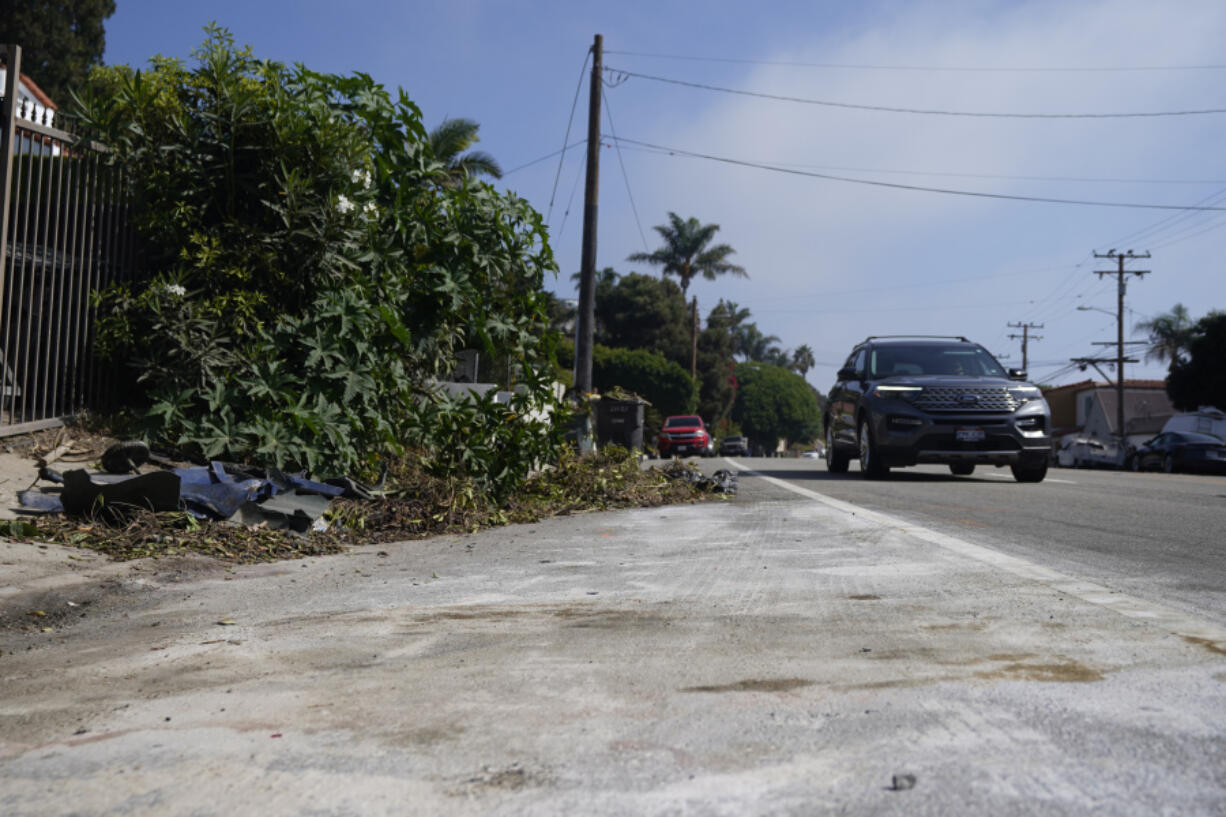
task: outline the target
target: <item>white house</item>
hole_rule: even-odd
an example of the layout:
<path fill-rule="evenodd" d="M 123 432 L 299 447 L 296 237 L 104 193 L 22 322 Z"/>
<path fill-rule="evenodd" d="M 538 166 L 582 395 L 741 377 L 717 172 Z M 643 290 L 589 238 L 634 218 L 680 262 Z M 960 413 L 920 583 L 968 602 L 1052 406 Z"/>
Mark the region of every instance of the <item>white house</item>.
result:
<path fill-rule="evenodd" d="M 18 85 L 18 104 L 17 113 L 19 119 L 51 127 L 55 126 L 57 106 L 28 75 L 22 73 L 19 78 Z M 7 67 L 0 65 L 0 96 L 7 85 Z"/>

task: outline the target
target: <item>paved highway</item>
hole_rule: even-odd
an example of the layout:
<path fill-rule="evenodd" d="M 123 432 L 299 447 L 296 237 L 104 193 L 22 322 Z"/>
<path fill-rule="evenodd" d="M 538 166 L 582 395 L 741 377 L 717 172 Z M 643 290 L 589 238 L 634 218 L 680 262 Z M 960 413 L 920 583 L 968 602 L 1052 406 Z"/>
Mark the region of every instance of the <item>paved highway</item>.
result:
<path fill-rule="evenodd" d="M 734 461 L 744 469 L 741 488 L 753 495 L 774 489 L 750 474 L 767 476 L 947 534 L 975 542 L 1094 583 L 1226 624 L 1226 478 L 1219 476 L 1052 469 L 1043 484 L 1016 484 L 1009 470 L 979 467 L 971 477 L 954 477 L 943 465 L 895 469 L 887 480 L 865 481 L 854 462 L 848 475 L 828 474 L 823 461 L 745 458 Z"/>

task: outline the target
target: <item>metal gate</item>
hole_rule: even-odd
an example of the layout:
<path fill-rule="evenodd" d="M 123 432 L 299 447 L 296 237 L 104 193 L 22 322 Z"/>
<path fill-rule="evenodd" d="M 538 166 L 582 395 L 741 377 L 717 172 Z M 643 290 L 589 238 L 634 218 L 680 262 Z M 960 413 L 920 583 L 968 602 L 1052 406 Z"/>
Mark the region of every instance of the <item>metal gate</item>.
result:
<path fill-rule="evenodd" d="M 10 45 L 0 47 L 5 66 L 4 96 L 0 110 L 0 437 L 60 425 L 65 419 L 85 409 L 106 409 L 113 405 L 109 367 L 94 359 L 94 311 L 90 294 L 113 282 L 131 278 L 133 243 L 127 225 L 126 189 L 122 175 L 105 161 L 106 147 L 58 128 L 54 110 L 21 93 L 21 48 Z"/>

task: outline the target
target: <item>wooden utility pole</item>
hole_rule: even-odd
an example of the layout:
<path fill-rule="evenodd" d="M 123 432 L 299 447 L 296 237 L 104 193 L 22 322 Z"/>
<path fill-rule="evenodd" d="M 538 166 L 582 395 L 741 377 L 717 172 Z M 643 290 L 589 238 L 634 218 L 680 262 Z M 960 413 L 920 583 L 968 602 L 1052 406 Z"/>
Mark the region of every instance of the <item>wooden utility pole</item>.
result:
<path fill-rule="evenodd" d="M 582 402 L 592 390 L 592 362 L 594 327 L 594 312 L 598 201 L 600 132 L 603 47 L 602 35 L 596 34 L 592 48 L 593 64 L 590 85 L 584 215 L 581 254 L 580 291 L 575 350 L 575 391 Z M 578 440 L 580 451 L 593 451 L 591 415 L 587 405 L 582 409 L 585 413 Z"/>
<path fill-rule="evenodd" d="M 1151 258 L 1150 253 L 1137 254 L 1131 249 L 1124 253 L 1117 253 L 1114 249 L 1106 253 L 1093 253 L 1095 258 L 1115 258 L 1119 264 L 1117 270 L 1094 271 L 1101 278 L 1108 275 L 1117 275 L 1117 340 L 1115 344 L 1117 348 L 1116 359 L 1117 423 L 1121 459 L 1125 455 L 1126 439 L 1124 401 L 1125 394 L 1124 379 L 1124 362 L 1133 362 L 1125 358 L 1124 320 L 1126 284 L 1125 275 L 1135 275 L 1139 278 L 1150 272 L 1149 270 L 1125 270 L 1125 261 L 1141 258 Z"/>
<path fill-rule="evenodd" d="M 1006 325 L 1011 328 L 1018 328 L 1022 330 L 1022 335 L 1013 334 L 1007 335 L 1011 339 L 1021 339 L 1022 364 L 1021 369 L 1028 372 L 1028 342 L 1031 340 L 1041 340 L 1042 336 L 1029 336 L 1029 329 L 1044 328 L 1043 324 L 1019 322 Z"/>
<path fill-rule="evenodd" d="M 695 295 L 692 300 L 690 321 L 691 325 L 691 379 L 697 380 L 696 370 L 697 352 L 698 321 L 697 300 Z"/>

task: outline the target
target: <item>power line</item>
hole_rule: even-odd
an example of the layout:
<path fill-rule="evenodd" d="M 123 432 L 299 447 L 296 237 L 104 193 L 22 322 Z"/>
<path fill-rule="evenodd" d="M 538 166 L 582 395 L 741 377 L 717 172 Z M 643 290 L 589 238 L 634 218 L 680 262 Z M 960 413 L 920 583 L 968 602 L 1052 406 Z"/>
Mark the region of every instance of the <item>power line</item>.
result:
<path fill-rule="evenodd" d="M 558 150 L 517 166 L 509 170 L 504 171 L 502 175 L 504 177 L 523 169 L 534 165 L 558 155 L 562 154 L 571 149 L 584 144 L 586 140 L 579 140 Z"/>
<path fill-rule="evenodd" d="M 892 113 L 983 118 L 1067 119 L 1145 118 L 1218 114 L 1226 113 L 1226 108 L 1151 112 L 1075 113 L 1022 113 L 1000 112 L 975 112 L 932 109 L 920 109 L 850 103 L 747 91 L 627 71 L 606 66 L 605 71 L 617 75 L 729 94 L 827 107 Z"/>
<path fill-rule="evenodd" d="M 606 50 L 606 54 L 687 61 L 831 69 L 870 70 L 879 71 L 970 73 L 1084 73 L 1216 70 L 1226 69 L 1226 64 L 1207 64 L 1152 66 L 1092 66 L 1082 67 L 1070 66 L 1038 67 L 929 66 L 789 61 L 739 58 L 695 56 L 613 50 Z"/>
<path fill-rule="evenodd" d="M 1104 177 L 1040 176 L 971 173 L 965 172 L 872 168 L 849 166 L 837 166 L 792 162 L 770 162 L 775 166 L 781 167 L 901 175 L 966 178 L 998 180 L 1091 183 L 1174 185 L 1213 185 L 1226 184 L 1226 179 L 1156 179 Z M 636 148 L 642 152 L 656 154 L 667 153 L 669 151 L 645 148 Z"/>
<path fill-rule="evenodd" d="M 619 163 L 627 191 L 631 208 L 643 245 L 645 252 L 650 252 L 637 210 L 619 145 L 616 140 L 616 135 L 607 93 L 605 94 L 602 87 L 602 95 L 604 99 L 605 113 L 609 123 L 610 131 L 613 135 Z"/>
<path fill-rule="evenodd" d="M 587 64 L 592 55 L 591 49 L 585 55 L 581 69 L 563 142 L 562 155 L 559 161 L 545 222 L 547 225 L 551 220 L 552 211 L 561 174 L 570 133 Z"/>
<path fill-rule="evenodd" d="M 1187 205 L 1170 205 L 1124 202 L 1117 202 L 1026 196 L 912 185 L 856 178 L 799 170 L 672 148 L 620 137 L 611 137 L 628 144 L 654 148 L 670 155 L 685 156 L 739 166 L 820 179 L 896 189 L 993 199 L 1074 205 L 1142 209 L 1218 211 L 1226 211 L 1226 207 Z"/>

